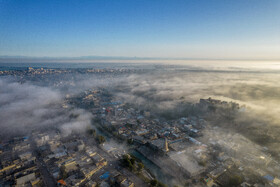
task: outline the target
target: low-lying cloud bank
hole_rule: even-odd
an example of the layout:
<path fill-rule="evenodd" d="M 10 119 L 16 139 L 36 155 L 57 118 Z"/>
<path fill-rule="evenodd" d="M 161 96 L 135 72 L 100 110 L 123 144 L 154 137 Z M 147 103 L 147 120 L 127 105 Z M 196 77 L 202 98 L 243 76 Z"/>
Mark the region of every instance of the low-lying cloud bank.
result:
<path fill-rule="evenodd" d="M 229 72 L 195 71 L 184 71 L 178 72 L 164 72 L 155 74 L 137 75 L 132 75 L 127 78 L 126 82 L 122 82 L 116 89 L 117 95 L 125 100 L 144 106 L 151 105 L 155 105 L 160 109 L 164 109 L 168 108 L 173 109 L 181 102 L 198 102 L 200 98 L 206 98 L 211 97 L 228 101 L 235 101 L 241 104 L 245 104 L 253 109 L 264 112 L 278 119 L 280 110 L 279 106 L 280 102 L 280 88 L 277 83 L 280 79 L 280 75 L 277 73 L 260 73 Z"/>
<path fill-rule="evenodd" d="M 37 129 L 42 129 L 52 127 L 59 129 L 66 135 L 74 131 L 84 131 L 91 121 L 91 114 L 81 109 L 66 109 L 62 107 L 63 99 L 63 95 L 59 91 L 46 87 L 35 86 L 27 83 L 22 84 L 6 79 L 0 79 L 0 126 L 1 130 L 0 133 L 1 139 L 14 135 L 25 135 Z M 71 117 L 71 114 L 75 116 L 75 118 Z"/>
<path fill-rule="evenodd" d="M 158 71 L 154 73 L 148 73 L 144 75 L 139 75 L 135 74 L 128 77 L 116 87 L 113 91 L 116 97 L 126 102 L 131 103 L 143 109 L 150 110 L 154 113 L 164 116 L 178 117 L 187 116 L 190 111 L 194 113 L 192 106 L 199 101 L 200 98 L 206 98 L 210 97 L 226 101 L 233 101 L 246 106 L 247 110 L 245 112 L 236 114 L 234 118 L 230 122 L 221 120 L 217 121 L 213 121 L 213 125 L 220 124 L 220 127 L 226 128 L 233 132 L 241 134 L 256 143 L 268 147 L 273 155 L 278 157 L 280 151 L 279 144 L 280 140 L 279 136 L 280 130 L 280 118 L 279 114 L 280 110 L 280 89 L 278 82 L 280 79 L 280 74 L 273 71 L 259 71 L 255 72 L 239 71 L 234 72 L 230 71 L 207 71 L 203 70 L 199 71 L 178 71 Z"/>
<path fill-rule="evenodd" d="M 247 112 L 238 115 L 234 120 L 235 127 L 228 125 L 258 143 L 264 144 L 278 152 L 279 139 L 277 134 L 280 133 L 279 117 L 280 107 L 280 88 L 277 83 L 280 79 L 280 74 L 267 68 L 263 72 L 260 68 L 249 71 L 251 67 L 241 68 L 237 68 L 229 65 L 221 68 L 208 68 L 200 66 L 197 68 L 187 66 L 178 68 L 174 66 L 167 68 L 164 66 L 156 66 L 155 70 L 139 73 L 132 73 L 117 75 L 109 74 L 105 75 L 87 74 L 86 75 L 77 73 L 55 76 L 40 80 L 42 83 L 35 82 L 31 80 L 21 84 L 16 81 L 8 78 L 0 77 L 0 127 L 2 130 L 0 136 L 5 137 L 11 134 L 24 134 L 38 128 L 56 127 L 67 135 L 73 131 L 84 131 L 90 123 L 92 117 L 90 113 L 82 109 L 72 108 L 65 109 L 62 106 L 65 94 L 78 94 L 88 89 L 99 87 L 107 89 L 112 93 L 115 98 L 124 102 L 133 104 L 140 108 L 150 110 L 154 113 L 159 114 L 175 114 L 186 115 L 191 109 L 192 104 L 197 103 L 200 98 L 206 98 L 210 97 L 228 101 L 234 101 L 245 105 L 249 108 Z M 267 139 L 253 139 L 258 136 L 261 137 L 267 137 Z M 68 117 L 72 114 L 76 114 L 76 118 Z M 255 134 L 251 138 L 250 134 Z"/>

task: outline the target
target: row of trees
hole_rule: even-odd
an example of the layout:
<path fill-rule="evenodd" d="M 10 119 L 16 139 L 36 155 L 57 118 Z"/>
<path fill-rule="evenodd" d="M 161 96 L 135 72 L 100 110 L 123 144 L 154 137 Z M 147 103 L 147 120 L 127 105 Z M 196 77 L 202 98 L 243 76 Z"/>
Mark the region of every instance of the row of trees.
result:
<path fill-rule="evenodd" d="M 140 172 L 144 167 L 144 164 L 142 162 L 138 161 L 136 161 L 136 158 L 132 155 L 127 154 L 123 156 L 122 162 L 124 166 L 129 168 L 132 171 L 136 171 Z"/>
<path fill-rule="evenodd" d="M 143 175 L 141 173 L 144 167 L 144 165 L 140 160 L 136 159 L 133 155 L 127 154 L 125 155 L 124 155 L 122 160 L 123 166 L 129 168 L 131 171 L 136 172 L 138 173 L 135 173 L 143 179 Z M 150 186 L 155 187 L 167 187 L 167 186 L 156 179 L 153 179 L 149 181 L 150 180 L 146 178 L 145 181 L 148 182 L 149 182 Z"/>
<path fill-rule="evenodd" d="M 91 128 L 87 130 L 87 133 L 95 138 L 98 143 L 101 144 L 105 142 L 106 141 L 105 137 L 101 135 L 97 135 L 96 130 L 95 129 L 91 129 Z"/>
<path fill-rule="evenodd" d="M 154 179 L 150 181 L 150 185 L 153 187 L 166 187 L 168 186 L 162 183 L 156 179 Z"/>

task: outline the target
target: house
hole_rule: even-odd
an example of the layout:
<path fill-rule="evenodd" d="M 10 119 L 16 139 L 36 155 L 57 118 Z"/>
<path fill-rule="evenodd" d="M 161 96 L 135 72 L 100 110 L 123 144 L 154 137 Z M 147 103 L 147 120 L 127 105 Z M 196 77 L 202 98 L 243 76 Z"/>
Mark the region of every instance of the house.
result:
<path fill-rule="evenodd" d="M 16 184 L 19 185 L 24 185 L 26 183 L 36 179 L 35 173 L 31 173 L 29 174 L 16 179 Z"/>

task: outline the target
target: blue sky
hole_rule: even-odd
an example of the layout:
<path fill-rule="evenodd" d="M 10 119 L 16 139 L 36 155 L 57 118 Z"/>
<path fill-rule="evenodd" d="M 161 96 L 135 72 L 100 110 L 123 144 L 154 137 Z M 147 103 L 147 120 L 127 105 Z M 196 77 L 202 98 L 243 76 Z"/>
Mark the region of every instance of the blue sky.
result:
<path fill-rule="evenodd" d="M 185 58 L 258 59 L 280 59 L 280 1 L 276 0 L 188 0 L 106 0 L 93 0 L 89 1 L 67 0 L 48 1 L 40 0 L 0 0 L 0 55 L 47 56 L 65 56 L 69 57 L 98 55 L 103 56 L 160 57 Z"/>

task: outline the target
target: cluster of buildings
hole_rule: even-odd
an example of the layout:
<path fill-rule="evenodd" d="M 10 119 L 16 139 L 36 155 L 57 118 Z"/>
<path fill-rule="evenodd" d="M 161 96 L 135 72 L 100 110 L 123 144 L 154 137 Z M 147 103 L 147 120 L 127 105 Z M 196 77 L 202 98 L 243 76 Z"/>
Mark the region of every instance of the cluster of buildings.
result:
<path fill-rule="evenodd" d="M 134 186 L 134 182 L 122 173 L 117 159 L 114 159 L 113 153 L 114 147 L 108 145 L 104 147 L 97 144 L 89 137 L 79 134 L 72 134 L 69 136 L 64 137 L 57 131 L 51 130 L 47 132 L 33 132 L 30 137 L 18 137 L 6 142 L 1 142 L 0 151 L 0 186 L 91 186 L 111 186 L 132 187 Z"/>
<path fill-rule="evenodd" d="M 280 186 L 280 164 L 268 153 L 266 148 L 253 143 L 245 137 L 241 135 L 236 133 L 230 134 L 222 133 L 215 127 L 207 127 L 207 132 L 211 135 L 208 139 L 208 145 L 210 148 L 210 154 L 216 158 L 212 161 L 217 167 L 209 173 L 205 179 L 207 182 L 207 184 L 214 182 L 220 185 L 224 185 L 234 176 L 239 176 L 242 180 L 245 186 L 261 186 L 265 184 L 267 186 Z"/>
<path fill-rule="evenodd" d="M 129 150 L 123 149 L 119 146 L 108 143 L 98 144 L 95 139 L 85 134 L 74 134 L 64 137 L 57 128 L 44 132 L 33 132 L 27 137 L 17 137 L 5 142 L 0 142 L 0 186 L 105 186 L 119 186 L 123 187 L 144 186 L 148 184 L 139 179 L 130 171 L 123 167 L 119 161 L 127 151 L 135 151 L 158 167 L 166 178 L 190 186 L 248 186 L 280 186 L 280 164 L 267 152 L 266 148 L 254 144 L 240 134 L 228 133 L 223 133 L 219 127 L 209 125 L 204 115 L 197 115 L 182 117 L 172 120 L 167 120 L 154 115 L 152 111 L 147 111 L 122 102 L 116 99 L 105 88 L 87 90 L 80 94 L 73 96 L 67 95 L 61 107 L 66 109 L 72 106 L 85 109 L 93 115 L 93 128 L 104 135 L 109 139 L 113 139 L 121 145 L 127 146 Z M 71 70 L 34 68 L 28 68 L 28 70 L 0 71 L 0 75 L 12 74 L 17 75 L 36 75 L 65 74 L 75 71 L 79 73 L 128 73 L 139 70 L 119 69 L 85 69 Z M 214 113 L 218 110 L 227 111 L 228 114 L 245 111 L 245 107 L 240 106 L 236 103 L 217 100 L 209 98 L 202 99 L 195 106 L 205 113 Z"/>
<path fill-rule="evenodd" d="M 0 185 L 3 186 L 23 186 L 28 183 L 29 185 L 36 186 L 42 186 L 42 177 L 40 173 L 39 169 L 36 163 L 36 158 L 32 152 L 32 147 L 29 140 L 29 137 L 19 137 L 11 140 L 7 142 L 1 142 L 0 149 Z"/>
<path fill-rule="evenodd" d="M 38 75 L 55 74 L 59 74 L 68 73 L 68 71 L 64 69 L 53 69 L 45 68 L 47 69 L 41 68 L 36 68 L 28 67 L 30 68 L 19 70 L 20 69 L 8 70 L 0 70 L 0 75 L 5 75 L 22 76 L 34 76 Z"/>
<path fill-rule="evenodd" d="M 90 74 L 112 74 L 116 73 L 120 74 L 127 73 L 137 73 L 147 71 L 147 69 L 124 68 L 74 68 L 67 68 L 69 69 L 63 68 L 38 68 L 28 67 L 27 69 L 25 68 L 20 68 L 4 69 L 0 70 L 0 75 L 4 75 L 23 76 L 28 76 L 45 75 L 52 74 L 50 75 L 57 74 L 67 74 L 71 73 Z"/>
<path fill-rule="evenodd" d="M 225 138 L 221 136 L 204 138 L 204 132 L 214 133 L 218 131 L 217 127 L 208 126 L 206 120 L 201 116 L 192 116 L 184 117 L 174 120 L 167 120 L 153 117 L 153 112 L 137 109 L 117 101 L 113 101 L 111 97 L 104 97 L 102 91 L 94 92 L 90 92 L 83 97 L 84 102 L 90 103 L 93 100 L 92 107 L 88 107 L 99 121 L 100 128 L 119 140 L 126 141 L 134 145 L 136 150 L 158 166 L 166 174 L 178 180 L 183 182 L 186 178 L 195 179 L 202 185 L 213 186 L 224 186 L 229 185 L 228 181 L 240 180 L 245 185 L 249 186 L 265 184 L 271 186 L 275 186 L 279 185 L 279 177 L 274 174 L 279 173 L 278 168 L 280 165 L 259 147 L 251 147 L 258 145 L 243 143 L 249 140 L 238 134 L 230 135 L 224 133 Z M 210 99 L 201 99 L 196 106 L 207 112 L 212 112 L 217 109 L 228 110 L 232 112 L 242 112 L 244 107 L 232 102 L 227 102 L 208 98 Z M 269 167 L 270 163 L 274 163 L 273 167 Z M 205 179 L 201 184 L 201 178 Z M 265 166 L 269 168 L 263 169 Z"/>

